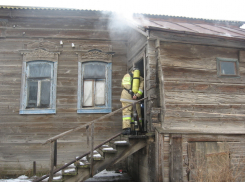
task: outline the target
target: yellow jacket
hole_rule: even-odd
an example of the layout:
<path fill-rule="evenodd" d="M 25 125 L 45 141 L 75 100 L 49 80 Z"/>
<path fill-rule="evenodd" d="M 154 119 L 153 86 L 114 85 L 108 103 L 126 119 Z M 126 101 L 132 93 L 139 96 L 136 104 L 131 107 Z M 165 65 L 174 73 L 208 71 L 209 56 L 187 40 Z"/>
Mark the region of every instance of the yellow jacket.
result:
<path fill-rule="evenodd" d="M 128 89 L 128 90 L 132 88 L 131 87 L 132 77 L 127 72 L 126 76 L 125 74 L 122 80 L 122 84 L 121 82 L 122 87 Z M 132 95 L 130 94 L 129 94 L 127 90 L 123 89 L 121 95 L 121 97 L 120 101 L 123 102 L 131 102 L 131 103 L 135 101 L 132 99 Z M 142 96 L 144 87 L 144 81 L 143 77 L 140 76 L 140 80 L 139 89 L 138 93 L 136 94 L 137 98 L 140 98 Z"/>

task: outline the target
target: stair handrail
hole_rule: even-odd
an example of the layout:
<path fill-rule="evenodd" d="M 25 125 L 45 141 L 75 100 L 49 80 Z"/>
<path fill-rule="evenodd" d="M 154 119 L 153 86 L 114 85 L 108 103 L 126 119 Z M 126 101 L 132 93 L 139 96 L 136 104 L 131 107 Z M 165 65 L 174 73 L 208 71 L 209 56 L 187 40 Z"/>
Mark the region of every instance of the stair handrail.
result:
<path fill-rule="evenodd" d="M 54 174 L 58 172 L 63 169 L 64 169 L 77 161 L 81 159 L 87 155 L 88 155 L 92 152 L 90 151 L 87 152 L 73 160 L 67 163 L 61 167 L 58 167 L 60 168 L 54 170 L 53 173 Z M 119 133 L 108 139 L 104 141 L 97 146 L 92 149 L 95 150 L 97 149 L 103 145 L 109 142 L 115 138 L 121 135 L 122 132 Z M 50 174 L 46 174 L 48 175 L 45 175 L 40 178 L 34 180 L 33 182 L 39 182 L 45 179 L 50 176 Z"/>
<path fill-rule="evenodd" d="M 112 112 L 94 120 L 85 124 L 69 130 L 55 136 L 50 138 L 44 143 L 42 144 L 44 145 L 48 143 L 51 143 L 60 138 L 65 136 L 66 135 L 79 130 L 95 123 L 101 120 L 106 118 L 107 117 L 111 116 L 128 107 L 132 106 L 132 105 L 140 102 L 148 98 L 149 97 L 145 97 L 141 99 L 129 104 L 129 105 L 126 106 Z M 150 100 L 152 100 L 151 98 Z"/>
<path fill-rule="evenodd" d="M 67 167 L 71 164 L 80 159 L 84 156 L 88 155 L 90 153 L 91 156 L 93 156 L 93 151 L 109 141 L 115 138 L 120 135 L 122 134 L 120 133 L 105 141 L 101 144 L 94 148 L 94 124 L 99 121 L 115 114 L 119 112 L 128 107 L 133 106 L 135 109 L 136 104 L 146 99 L 148 99 L 148 97 L 145 97 L 141 99 L 128 104 L 128 105 L 112 112 L 92 121 L 85 124 L 69 130 L 59 134 L 55 136 L 48 139 L 43 145 L 50 143 L 51 145 L 51 158 L 50 169 L 50 173 L 36 180 L 33 181 L 38 182 L 48 177 L 50 177 L 49 182 L 51 182 L 53 178 L 53 174 L 54 174 L 63 169 Z M 86 127 L 87 130 L 91 124 L 91 150 L 88 152 L 79 157 L 63 166 L 59 168 L 54 170 L 54 166 L 58 165 L 57 164 L 57 141 L 58 139 L 67 135 L 71 133 L 79 130 L 85 127 Z M 90 160 L 90 165 L 93 166 L 93 157 L 91 157 Z M 156 97 L 154 96 L 149 99 L 150 100 L 156 99 Z M 90 168 L 90 176 L 92 176 L 92 168 Z"/>

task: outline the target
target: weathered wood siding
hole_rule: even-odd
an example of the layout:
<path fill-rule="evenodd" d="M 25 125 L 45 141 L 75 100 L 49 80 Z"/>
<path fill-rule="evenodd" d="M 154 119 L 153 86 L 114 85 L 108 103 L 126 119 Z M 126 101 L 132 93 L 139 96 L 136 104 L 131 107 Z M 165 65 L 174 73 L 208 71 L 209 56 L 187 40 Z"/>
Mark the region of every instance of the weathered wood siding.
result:
<path fill-rule="evenodd" d="M 244 89 L 245 89 L 244 84 L 245 63 L 240 61 L 239 64 L 240 78 L 221 78 L 217 77 L 216 60 L 217 57 L 239 59 L 239 49 L 220 47 L 175 43 L 161 42 L 160 53 L 160 61 L 162 68 L 164 83 L 163 87 L 164 91 L 165 115 L 163 123 L 163 127 L 175 129 L 185 129 L 198 131 L 240 132 L 244 132 L 244 118 L 245 120 L 244 103 L 245 98 Z"/>
<path fill-rule="evenodd" d="M 245 168 L 245 146 L 244 135 L 211 135 L 189 134 L 185 134 L 183 135 L 182 136 L 183 140 L 182 145 L 182 152 L 183 164 L 182 162 L 183 168 L 183 181 L 187 182 L 188 180 L 188 172 L 193 172 L 193 168 L 192 170 L 191 167 L 196 168 L 196 167 L 193 163 L 198 161 L 194 161 L 193 160 L 188 153 L 188 145 L 190 144 L 194 144 L 199 145 L 205 143 L 203 142 L 208 142 L 215 144 L 217 141 L 217 145 L 220 145 L 224 147 L 225 151 L 227 151 L 229 155 L 229 164 L 230 170 L 229 170 L 222 174 L 225 175 L 232 177 L 233 181 L 243 181 L 245 178 L 244 170 Z M 203 150 L 199 151 L 204 153 L 208 150 L 210 155 L 214 155 L 217 154 L 217 151 L 211 151 L 215 148 L 207 148 L 207 145 Z M 214 165 L 212 166 L 208 166 L 208 168 L 211 168 L 216 166 Z M 223 169 L 224 171 L 225 167 L 226 166 L 219 166 L 224 168 Z M 193 159 L 197 160 L 197 156 Z M 194 176 L 194 179 L 196 179 L 196 176 Z M 208 156 L 206 153 L 206 157 Z M 201 161 L 199 161 L 200 163 L 201 165 Z M 195 150 L 192 151 L 195 152 Z"/>
<path fill-rule="evenodd" d="M 226 134 L 218 133 L 214 134 L 208 133 L 204 134 L 198 133 L 188 133 L 188 131 L 174 131 L 166 130 L 160 127 L 156 127 L 155 138 L 155 154 L 156 158 L 155 169 L 156 174 L 155 177 L 156 181 L 162 181 L 166 182 L 171 181 L 182 181 L 186 182 L 191 180 L 194 181 L 198 181 L 197 178 L 198 176 L 200 181 L 201 179 L 200 173 L 197 175 L 196 170 L 197 168 L 202 171 L 209 170 L 212 172 L 212 168 L 221 170 L 222 168 L 221 174 L 227 177 L 235 177 L 233 178 L 229 178 L 233 181 L 244 181 L 245 177 L 244 168 L 245 170 L 245 147 L 244 134 Z M 212 163 L 209 157 L 217 160 L 220 155 L 225 155 L 226 157 L 227 167 L 225 164 L 215 167 L 216 163 Z M 209 162 L 207 166 L 203 165 L 208 162 Z M 199 160 L 203 158 L 205 160 Z M 219 159 L 219 165 L 221 162 Z M 199 168 L 197 167 L 199 164 Z"/>
<path fill-rule="evenodd" d="M 46 170 L 49 165 L 49 145 L 40 145 L 46 140 L 51 137 L 67 130 L 86 123 L 105 114 L 76 114 L 77 104 L 78 66 L 78 57 L 76 52 L 81 50 L 85 46 L 102 45 L 111 45 L 112 49 L 115 53 L 112 60 L 112 109 L 113 111 L 121 107 L 120 99 L 121 89 L 121 80 L 126 71 L 126 38 L 123 30 L 119 31 L 114 29 L 110 32 L 108 28 L 109 23 L 106 15 L 91 11 L 48 10 L 24 10 L 0 9 L 0 78 L 1 82 L 0 95 L 0 168 L 1 175 L 10 174 L 22 174 L 31 171 L 33 161 L 37 162 L 37 172 Z M 19 51 L 26 48 L 25 44 L 39 40 L 40 38 L 44 41 L 48 41 L 55 44 L 57 49 L 60 53 L 58 61 L 57 86 L 56 114 L 48 115 L 19 115 L 22 66 L 22 56 Z M 88 151 L 85 130 L 81 130 L 58 141 L 58 164 L 63 164 L 86 151 Z M 121 131 L 121 112 L 95 125 L 95 145 Z M 71 48 L 71 43 L 75 43 L 75 48 Z M 63 40 L 63 47 L 58 43 Z"/>
<path fill-rule="evenodd" d="M 155 182 L 155 143 L 154 138 L 150 138 L 148 139 L 147 140 L 147 146 L 128 157 L 128 172 L 132 177 L 134 181 L 145 182 Z"/>
<path fill-rule="evenodd" d="M 147 38 L 145 36 L 133 29 L 131 29 L 128 35 L 127 50 L 128 65 L 128 69 L 130 69 L 133 65 L 134 64 L 141 59 L 142 59 L 143 53 L 145 52 L 145 48 L 147 43 Z"/>

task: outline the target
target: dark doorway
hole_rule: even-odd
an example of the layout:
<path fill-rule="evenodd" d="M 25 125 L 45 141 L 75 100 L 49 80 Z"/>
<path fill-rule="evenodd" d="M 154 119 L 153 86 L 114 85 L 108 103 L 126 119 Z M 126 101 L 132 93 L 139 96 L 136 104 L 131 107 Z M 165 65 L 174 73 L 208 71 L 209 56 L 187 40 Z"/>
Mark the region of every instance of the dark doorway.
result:
<path fill-rule="evenodd" d="M 135 67 L 139 68 L 140 72 L 140 74 L 144 79 L 144 63 L 142 58 L 141 60 L 136 63 L 135 62 Z"/>
<path fill-rule="evenodd" d="M 142 76 L 145 80 L 144 75 L 144 64 L 143 57 L 141 60 L 135 63 L 135 67 L 137 67 L 140 71 L 140 76 Z M 143 116 L 145 116 L 144 111 L 144 101 L 142 101 L 141 104 L 141 108 L 142 122 L 143 120 L 142 126 L 144 131 L 146 131 L 145 117 Z M 141 98 L 144 98 L 145 89 L 143 93 L 143 94 Z"/>

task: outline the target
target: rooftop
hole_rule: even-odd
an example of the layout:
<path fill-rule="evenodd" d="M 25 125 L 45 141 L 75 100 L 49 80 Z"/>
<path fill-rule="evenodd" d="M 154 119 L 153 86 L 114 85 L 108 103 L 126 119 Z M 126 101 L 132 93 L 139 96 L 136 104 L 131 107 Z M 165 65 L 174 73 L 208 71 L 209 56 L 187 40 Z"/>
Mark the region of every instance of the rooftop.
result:
<path fill-rule="evenodd" d="M 49 7 L 41 7 L 23 6 L 18 6 L 4 5 L 0 5 L 0 8 L 9 9 L 22 9 L 39 10 L 58 10 L 75 11 L 93 11 L 102 12 L 102 10 L 83 9 L 67 8 Z M 177 16 L 168 15 L 160 14 L 155 14 L 139 13 L 135 13 L 135 15 L 141 15 L 151 17 L 164 18 L 162 17 L 177 18 L 182 18 L 196 20 L 200 20 L 215 21 L 230 22 L 234 22 L 245 23 L 245 22 L 232 20 L 221 20 L 213 19 L 197 18 L 193 17 Z M 111 11 L 106 11 L 109 12 L 113 12 Z"/>

